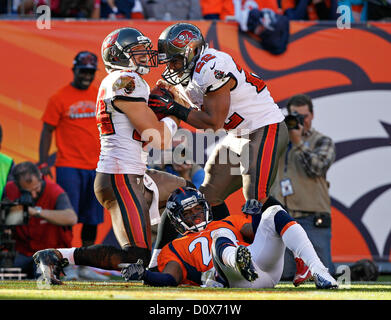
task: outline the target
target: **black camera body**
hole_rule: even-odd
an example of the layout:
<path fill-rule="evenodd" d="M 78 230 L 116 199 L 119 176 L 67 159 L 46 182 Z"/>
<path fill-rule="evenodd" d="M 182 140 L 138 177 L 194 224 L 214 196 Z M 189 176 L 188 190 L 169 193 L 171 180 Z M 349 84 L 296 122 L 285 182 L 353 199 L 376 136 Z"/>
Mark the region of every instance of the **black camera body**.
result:
<path fill-rule="evenodd" d="M 29 221 L 28 207 L 34 206 L 34 201 L 30 192 L 26 191 L 21 191 L 21 196 L 17 199 L 13 201 L 5 200 L 0 202 L 0 268 L 11 268 L 16 254 L 15 247 L 15 241 L 13 238 L 13 233 L 15 226 L 22 225 L 27 225 Z M 23 206 L 23 212 L 11 212 L 10 209 L 16 206 Z"/>
<path fill-rule="evenodd" d="M 288 128 L 288 130 L 297 129 L 299 129 L 299 124 L 303 126 L 304 122 L 304 116 L 296 112 L 292 112 L 292 113 L 286 116 L 284 120 Z"/>
<path fill-rule="evenodd" d="M 21 194 L 19 198 L 13 201 L 9 201 L 5 200 L 0 202 L 0 226 L 24 225 L 28 224 L 29 216 L 28 211 L 28 207 L 34 206 L 34 200 L 30 192 L 26 191 L 21 191 Z M 11 219 L 10 216 L 14 213 L 10 213 L 10 209 L 15 206 L 23 206 L 23 217 L 19 217 Z"/>

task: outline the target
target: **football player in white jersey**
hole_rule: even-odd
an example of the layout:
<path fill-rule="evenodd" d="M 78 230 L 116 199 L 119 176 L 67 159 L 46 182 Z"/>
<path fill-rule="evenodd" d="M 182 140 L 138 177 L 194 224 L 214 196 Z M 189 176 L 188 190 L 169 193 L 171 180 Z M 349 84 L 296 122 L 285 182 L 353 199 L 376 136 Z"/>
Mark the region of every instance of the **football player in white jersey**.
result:
<path fill-rule="evenodd" d="M 263 80 L 258 76 L 245 70 L 228 54 L 208 47 L 200 30 L 194 25 L 187 23 L 176 23 L 165 29 L 161 34 L 158 41 L 159 62 L 167 64 L 162 76 L 165 81 L 160 84 L 172 93 L 176 101 L 165 104 L 159 97 L 155 97 L 155 105 L 161 111 L 176 116 L 196 128 L 217 130 L 223 128 L 229 133 L 224 140 L 217 146 L 209 158 L 205 166 L 205 179 L 200 189 L 211 204 L 215 219 L 220 219 L 227 215 L 224 202 L 229 195 L 242 187 L 246 203 L 243 208 L 245 212 L 253 199 L 265 203 L 269 198 L 269 191 L 276 175 L 278 159 L 284 152 L 288 143 L 288 133 L 283 114 L 271 96 Z M 185 100 L 177 95 L 179 84 L 185 88 L 185 94 L 196 108 L 187 108 L 183 106 Z M 222 163 L 221 159 L 227 159 L 226 163 Z"/>
<path fill-rule="evenodd" d="M 148 264 L 151 254 L 151 225 L 160 222 L 159 208 L 165 207 L 165 203 L 172 190 L 188 185 L 184 179 L 165 172 L 147 169 L 147 154 L 143 149 L 145 143 L 157 148 L 167 148 L 175 132 L 179 121 L 175 116 L 166 116 L 159 120 L 148 106 L 150 88 L 142 76 L 148 73 L 151 67 L 157 67 L 157 51 L 152 49 L 151 40 L 135 28 L 121 28 L 110 33 L 103 42 L 101 50 L 103 61 L 108 74 L 101 84 L 96 105 L 96 117 L 100 135 L 101 148 L 94 188 L 97 199 L 110 213 L 114 232 L 121 249 L 112 246 L 100 245 L 79 248 L 61 249 L 50 249 L 37 252 L 34 256 L 35 261 L 42 270 L 46 280 L 54 285 L 62 282 L 59 278 L 62 268 L 67 264 L 85 265 L 112 270 L 120 270 L 119 263 L 136 262 L 140 257 Z"/>

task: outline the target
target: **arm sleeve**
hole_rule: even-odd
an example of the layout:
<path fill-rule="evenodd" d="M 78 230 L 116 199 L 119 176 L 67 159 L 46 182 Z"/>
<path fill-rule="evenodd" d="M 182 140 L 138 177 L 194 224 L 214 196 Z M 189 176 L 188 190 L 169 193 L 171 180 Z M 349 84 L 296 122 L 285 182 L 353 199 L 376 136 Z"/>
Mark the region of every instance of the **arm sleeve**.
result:
<path fill-rule="evenodd" d="M 288 17 L 289 20 L 305 20 L 307 13 L 307 9 L 309 1 L 307 0 L 299 0 L 296 6 L 295 7 L 292 1 L 293 6 L 290 8 L 286 8 L 284 12 L 284 15 Z"/>
<path fill-rule="evenodd" d="M 176 286 L 178 285 L 174 277 L 168 273 L 152 272 L 148 270 L 146 270 L 143 277 L 144 283 L 145 284 L 153 286 Z"/>
<path fill-rule="evenodd" d="M 61 194 L 60 194 L 57 199 L 56 202 L 55 209 L 58 210 L 72 209 L 73 208 L 69 198 L 67 194 L 65 192 Z"/>
<path fill-rule="evenodd" d="M 157 261 L 158 265 L 158 269 L 161 273 L 163 271 L 168 262 L 173 261 L 177 262 L 180 266 L 182 270 L 183 279 L 186 279 L 187 275 L 187 271 L 181 260 L 179 258 L 176 253 L 175 253 L 170 249 L 170 245 L 171 244 L 172 247 L 172 241 L 171 243 L 166 245 L 164 246 L 158 256 Z"/>
<path fill-rule="evenodd" d="M 190 7 L 188 20 L 201 20 L 202 18 L 202 14 L 201 10 L 200 1 L 198 0 L 191 0 L 190 3 Z"/>
<path fill-rule="evenodd" d="M 60 120 L 61 116 L 61 103 L 58 96 L 56 95 L 50 98 L 48 102 L 47 106 L 42 116 L 42 121 L 51 125 L 55 127 L 57 126 Z"/>
<path fill-rule="evenodd" d="M 331 139 L 327 137 L 323 137 L 318 140 L 313 150 L 303 144 L 297 146 L 295 151 L 300 161 L 303 165 L 306 172 L 309 177 L 324 176 L 331 165 L 335 159 L 336 155 L 335 146 Z"/>

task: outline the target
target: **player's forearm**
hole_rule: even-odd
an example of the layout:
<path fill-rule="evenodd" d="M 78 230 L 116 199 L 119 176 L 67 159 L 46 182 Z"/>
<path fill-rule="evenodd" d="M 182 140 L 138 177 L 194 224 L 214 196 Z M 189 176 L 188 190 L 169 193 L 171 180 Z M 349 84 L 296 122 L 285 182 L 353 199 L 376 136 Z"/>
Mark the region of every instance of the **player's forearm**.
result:
<path fill-rule="evenodd" d="M 47 163 L 48 161 L 49 155 L 49 151 L 51 146 L 52 136 L 52 132 L 48 130 L 44 128 L 41 133 L 40 141 L 39 146 L 39 163 Z"/>
<path fill-rule="evenodd" d="M 170 274 L 168 273 L 152 272 L 148 270 L 146 270 L 143 276 L 144 284 L 154 286 L 177 286 L 178 284 L 174 277 Z"/>
<path fill-rule="evenodd" d="M 224 120 L 217 119 L 215 116 L 211 115 L 206 112 L 203 111 L 191 110 L 189 114 L 186 122 L 196 128 L 201 129 L 212 129 L 215 131 L 221 128 L 223 128 L 224 124 Z"/>

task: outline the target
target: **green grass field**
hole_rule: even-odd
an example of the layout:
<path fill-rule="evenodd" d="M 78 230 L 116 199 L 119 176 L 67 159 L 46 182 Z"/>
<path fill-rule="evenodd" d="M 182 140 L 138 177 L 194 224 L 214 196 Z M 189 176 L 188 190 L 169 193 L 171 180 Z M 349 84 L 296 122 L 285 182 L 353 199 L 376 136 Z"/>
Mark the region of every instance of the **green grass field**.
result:
<path fill-rule="evenodd" d="M 342 285 L 340 289 L 330 290 L 317 290 L 313 282 L 308 283 L 296 288 L 289 282 L 282 282 L 274 289 L 238 289 L 216 288 L 183 287 L 173 288 L 160 288 L 144 286 L 139 282 L 126 282 L 114 280 L 107 282 L 67 282 L 60 286 L 41 287 L 36 281 L 2 280 L 0 284 L 0 300 L 17 299 L 26 300 L 30 299 L 39 300 L 391 300 L 391 281 L 365 282 L 354 282 L 349 285 Z"/>

